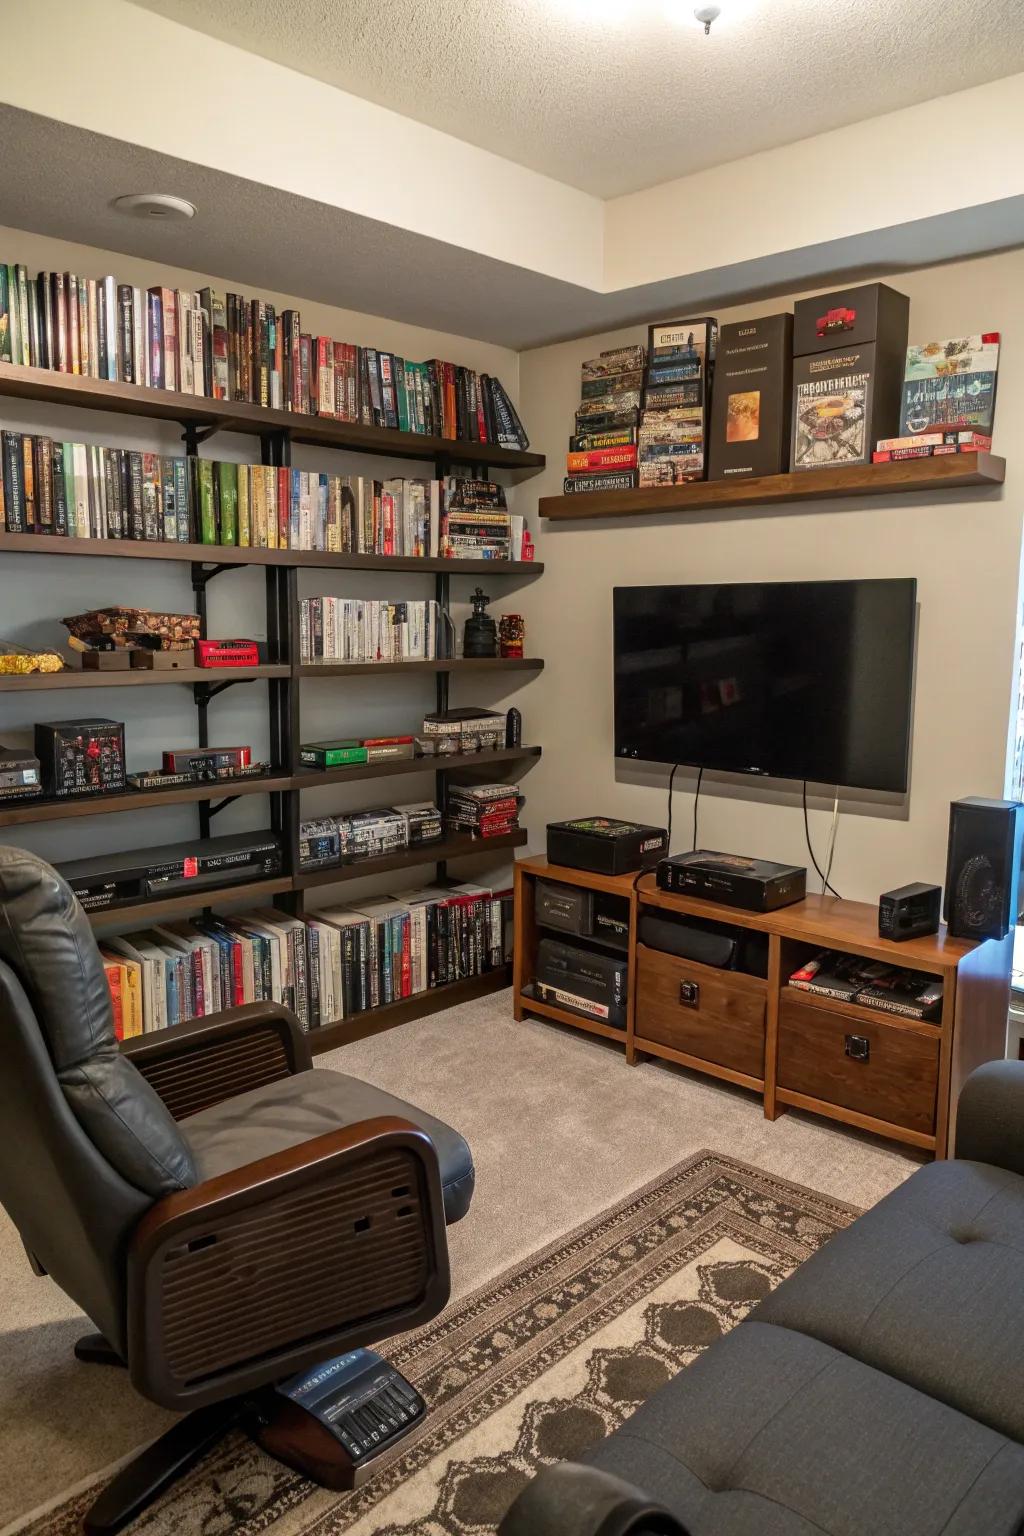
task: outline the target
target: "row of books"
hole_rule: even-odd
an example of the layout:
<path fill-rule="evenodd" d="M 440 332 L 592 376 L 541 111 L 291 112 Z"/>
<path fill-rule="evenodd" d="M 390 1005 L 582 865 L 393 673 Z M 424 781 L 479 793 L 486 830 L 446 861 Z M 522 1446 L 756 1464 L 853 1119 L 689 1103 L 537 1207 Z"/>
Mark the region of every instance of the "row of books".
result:
<path fill-rule="evenodd" d="M 417 557 L 520 559 L 531 544 L 524 518 L 507 513 L 478 513 L 465 505 L 459 481 L 398 477 L 386 480 L 312 472 L 289 468 L 179 457 L 65 441 L 4 430 L 0 436 L 0 526 L 8 532 L 104 539 L 121 539 Z M 445 510 L 448 496 L 460 498 L 450 514 Z"/>
<path fill-rule="evenodd" d="M 299 311 L 207 287 L 197 291 L 125 284 L 111 274 L 95 280 L 70 273 L 40 272 L 33 280 L 23 264 L 0 263 L 0 361 L 161 389 L 446 438 L 526 450 L 530 443 L 511 400 L 497 379 L 441 359 L 416 363 L 385 351 L 303 332 Z"/>
<path fill-rule="evenodd" d="M 941 1014 L 943 991 L 942 978 L 881 962 L 873 962 L 862 957 L 825 950 L 810 958 L 789 977 L 790 985 L 807 993 L 858 1004 L 918 1020 L 934 1020 Z"/>
<path fill-rule="evenodd" d="M 327 595 L 303 599 L 300 604 L 300 651 L 302 663 L 333 662 L 366 663 L 432 659 L 454 655 L 454 629 L 449 615 L 435 599 L 397 602 L 340 598 Z"/>
<path fill-rule="evenodd" d="M 508 956 L 505 934 L 511 915 L 511 893 L 473 884 L 452 882 L 361 902 L 360 907 L 327 909 L 300 919 L 270 908 L 232 916 L 166 924 L 107 940 L 101 947 L 119 1038 L 129 1038 L 254 1001 L 275 1001 L 293 1009 L 305 1029 L 313 1030 L 441 985 L 486 973 L 502 965 Z"/>
<path fill-rule="evenodd" d="M 992 438 L 990 434 L 973 431 L 969 430 L 939 431 L 906 435 L 893 438 L 879 439 L 872 454 L 872 462 L 887 462 L 960 453 L 987 452 L 991 450 Z"/>

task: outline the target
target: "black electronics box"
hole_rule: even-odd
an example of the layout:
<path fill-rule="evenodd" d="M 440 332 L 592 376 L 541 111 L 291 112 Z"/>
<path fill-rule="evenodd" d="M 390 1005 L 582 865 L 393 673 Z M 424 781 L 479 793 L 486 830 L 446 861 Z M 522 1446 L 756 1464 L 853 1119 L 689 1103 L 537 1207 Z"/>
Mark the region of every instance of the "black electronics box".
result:
<path fill-rule="evenodd" d="M 916 882 L 883 894 L 879 900 L 878 923 L 879 936 L 897 942 L 937 933 L 939 928 L 941 900 L 941 886 Z"/>
<path fill-rule="evenodd" d="M 535 885 L 534 912 L 536 924 L 549 929 L 555 929 L 579 937 L 592 939 L 610 947 L 627 949 L 629 934 L 629 898 L 546 880 L 538 880 Z"/>
<path fill-rule="evenodd" d="M 756 320 L 726 324 L 720 329 L 711 408 L 709 443 L 709 479 L 716 480 L 781 474 L 789 465 L 793 355 L 793 315 L 785 313 Z"/>
<path fill-rule="evenodd" d="M 547 825 L 547 859 L 550 864 L 608 874 L 618 874 L 652 867 L 668 850 L 667 832 L 662 828 L 603 817 L 588 817 Z"/>
<path fill-rule="evenodd" d="M 178 843 L 158 848 L 104 855 L 59 865 L 59 870 L 86 911 L 102 911 L 138 902 L 263 879 L 280 873 L 284 863 L 279 839 L 273 833 L 253 832 Z"/>
<path fill-rule="evenodd" d="M 644 946 L 719 969 L 737 970 L 748 974 L 768 977 L 768 934 L 715 921 L 651 910 L 643 913 L 638 924 L 638 939 Z"/>
<path fill-rule="evenodd" d="M 1024 857 L 1024 803 L 980 797 L 966 797 L 951 804 L 943 917 L 951 937 L 979 940 L 1004 937 L 1020 922 L 1023 891 L 1022 864 Z"/>
<path fill-rule="evenodd" d="M 662 860 L 657 867 L 656 878 L 659 888 L 754 912 L 768 912 L 803 900 L 806 893 L 806 868 L 782 865 L 770 861 L 704 850 L 698 850 Z"/>
<path fill-rule="evenodd" d="M 120 792 L 126 788 L 123 723 L 105 719 L 36 723 L 34 730 L 35 754 L 39 761 L 44 789 L 50 794 L 61 797 Z"/>
<path fill-rule="evenodd" d="M 880 342 L 884 352 L 897 352 L 905 359 L 909 326 L 909 298 L 886 284 L 873 283 L 797 301 L 794 306 L 793 329 L 793 352 L 796 357 L 859 346 L 871 342 Z"/>
<path fill-rule="evenodd" d="M 599 953 L 555 939 L 543 938 L 538 945 L 534 989 L 539 999 L 622 1029 L 626 1026 L 625 1010 L 627 995 L 627 959 Z"/>
<path fill-rule="evenodd" d="M 9 748 L 0 746 L 0 802 L 40 795 L 42 784 L 39 759 L 32 753 L 23 748 Z"/>

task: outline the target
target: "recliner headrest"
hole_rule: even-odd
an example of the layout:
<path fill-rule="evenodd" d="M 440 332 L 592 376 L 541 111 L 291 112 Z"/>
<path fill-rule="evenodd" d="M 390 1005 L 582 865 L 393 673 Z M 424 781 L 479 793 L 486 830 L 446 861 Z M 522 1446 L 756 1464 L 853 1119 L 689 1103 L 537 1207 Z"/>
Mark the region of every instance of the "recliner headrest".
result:
<path fill-rule="evenodd" d="M 189 1151 L 165 1105 L 141 1074 L 120 1052 L 114 1030 L 112 1003 L 102 961 L 87 917 L 65 881 L 46 861 L 23 849 L 0 846 L 0 957 L 15 971 L 29 999 L 64 1094 L 86 1134 L 121 1175 L 144 1192 L 157 1196 L 194 1185 L 197 1176 Z"/>

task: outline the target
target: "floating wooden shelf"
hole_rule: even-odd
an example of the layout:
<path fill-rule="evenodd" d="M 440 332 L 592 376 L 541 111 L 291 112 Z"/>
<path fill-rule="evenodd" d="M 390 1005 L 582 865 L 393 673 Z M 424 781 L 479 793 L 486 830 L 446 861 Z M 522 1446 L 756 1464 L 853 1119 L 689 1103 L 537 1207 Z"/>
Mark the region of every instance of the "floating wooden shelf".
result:
<path fill-rule="evenodd" d="M 339 421 L 334 419 L 271 409 L 244 402 L 234 402 L 4 363 L 0 365 L 0 395 L 167 421 L 261 437 L 278 433 L 286 433 L 292 442 L 387 457 L 427 461 L 442 457 L 453 463 L 501 468 L 544 468 L 546 458 L 542 454 Z"/>
<path fill-rule="evenodd" d="M 505 989 L 511 983 L 511 964 L 505 964 L 489 972 L 431 988 L 395 1002 L 354 1014 L 348 1018 L 330 1023 L 310 1032 L 308 1038 L 312 1053 L 318 1054 L 376 1034 L 423 1016 Z"/>
<path fill-rule="evenodd" d="M 605 517 L 695 513 L 703 511 L 857 497 L 1000 486 L 1005 479 L 1005 460 L 990 453 L 966 453 L 884 463 L 811 470 L 781 475 L 734 480 L 692 482 L 687 484 L 541 497 L 539 503 L 540 515 L 551 520 L 583 520 Z"/>
<path fill-rule="evenodd" d="M 523 746 L 514 748 L 377 762 L 324 770 L 305 769 L 289 782 L 289 786 L 302 790 L 341 785 L 362 780 L 419 773 L 444 772 L 460 769 L 487 771 L 494 765 L 524 759 L 539 758 L 542 749 L 538 746 Z"/>
<path fill-rule="evenodd" d="M 532 658 L 446 658 L 427 660 L 407 660 L 392 662 L 366 662 L 354 663 L 316 662 L 303 664 L 296 669 L 301 678 L 325 678 L 399 672 L 442 673 L 496 670 L 501 671 L 538 671 L 544 668 L 544 660 Z"/>
<path fill-rule="evenodd" d="M 294 876 L 293 889 L 302 890 L 359 879 L 378 873 L 385 873 L 458 857 L 482 855 L 495 851 L 523 846 L 527 841 L 527 830 L 519 828 L 506 834 L 487 838 L 475 838 L 469 835 L 449 836 L 440 841 L 409 848 L 395 854 L 300 872 Z"/>
<path fill-rule="evenodd" d="M 461 575 L 540 575 L 544 564 L 535 561 L 469 560 L 274 549 L 119 539 L 84 539 L 35 534 L 0 533 L 0 552 L 111 558 L 128 558 L 224 565 L 244 565 L 363 571 L 385 571 Z"/>

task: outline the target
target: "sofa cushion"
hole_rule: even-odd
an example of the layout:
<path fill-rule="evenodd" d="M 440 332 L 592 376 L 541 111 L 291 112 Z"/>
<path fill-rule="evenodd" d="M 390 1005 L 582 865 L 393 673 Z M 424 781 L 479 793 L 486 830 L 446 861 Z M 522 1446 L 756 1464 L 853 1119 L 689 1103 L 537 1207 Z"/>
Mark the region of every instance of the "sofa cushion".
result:
<path fill-rule="evenodd" d="M 775 1325 L 747 1320 L 654 1395 L 621 1428 L 591 1452 L 586 1460 L 640 1487 L 667 1507 L 693 1536 L 982 1536 L 1018 1536 L 1024 1526 L 1024 1447 L 817 1340 Z"/>
<path fill-rule="evenodd" d="M 989 1165 L 946 1160 L 924 1167 L 846 1230 L 834 1237 L 757 1308 L 755 1319 L 800 1330 L 924 1392 L 1016 1440 L 1024 1443 L 1024 1328 L 1021 1323 L 1024 1294 L 1024 1177 Z"/>
<path fill-rule="evenodd" d="M 189 1147 L 201 1179 L 208 1179 L 337 1129 L 379 1116 L 398 1116 L 416 1125 L 430 1137 L 439 1160 L 446 1221 L 450 1224 L 460 1219 L 470 1207 L 475 1175 L 471 1152 L 463 1136 L 440 1120 L 366 1082 L 326 1069 L 311 1069 L 227 1099 L 182 1120 L 179 1127 Z"/>

